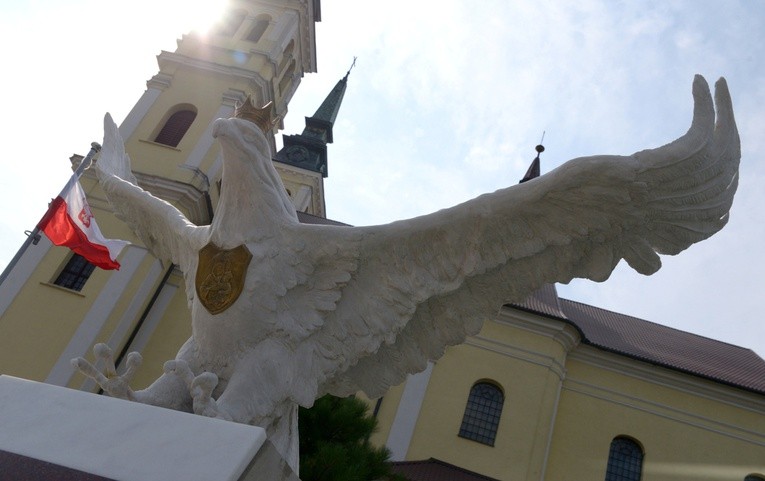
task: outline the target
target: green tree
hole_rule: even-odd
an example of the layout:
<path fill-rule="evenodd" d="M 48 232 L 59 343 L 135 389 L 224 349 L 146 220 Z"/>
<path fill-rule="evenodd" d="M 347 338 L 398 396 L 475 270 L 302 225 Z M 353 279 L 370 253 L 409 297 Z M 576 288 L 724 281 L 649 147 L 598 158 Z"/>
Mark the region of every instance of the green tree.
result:
<path fill-rule="evenodd" d="M 384 447 L 378 448 L 370 445 L 369 438 L 376 428 L 377 420 L 367 414 L 367 404 L 355 398 L 339 398 L 331 396 L 324 396 L 316 401 L 313 407 L 309 409 L 299 408 L 300 477 L 302 481 L 353 481 L 402 480 L 403 478 L 392 476 L 388 450 Z"/>

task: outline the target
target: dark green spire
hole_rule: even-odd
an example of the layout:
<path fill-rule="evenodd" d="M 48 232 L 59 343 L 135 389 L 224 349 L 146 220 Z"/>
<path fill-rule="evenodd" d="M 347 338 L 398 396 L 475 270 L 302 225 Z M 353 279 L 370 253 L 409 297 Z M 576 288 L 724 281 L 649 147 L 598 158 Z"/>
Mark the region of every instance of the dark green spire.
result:
<path fill-rule="evenodd" d="M 540 176 L 540 155 L 545 149 L 541 143 L 535 147 L 537 153 L 526 173 L 519 183 L 523 183 L 538 177 Z M 544 133 L 542 138 L 544 140 Z"/>
<path fill-rule="evenodd" d="M 338 113 L 346 90 L 348 76 L 355 63 L 355 57 L 353 64 L 344 77 L 340 79 L 313 116 L 305 118 L 306 126 L 301 135 L 283 135 L 283 148 L 275 155 L 274 160 L 305 169 L 321 173 L 323 177 L 327 177 L 327 152 L 326 143 L 333 143 L 333 125 Z"/>

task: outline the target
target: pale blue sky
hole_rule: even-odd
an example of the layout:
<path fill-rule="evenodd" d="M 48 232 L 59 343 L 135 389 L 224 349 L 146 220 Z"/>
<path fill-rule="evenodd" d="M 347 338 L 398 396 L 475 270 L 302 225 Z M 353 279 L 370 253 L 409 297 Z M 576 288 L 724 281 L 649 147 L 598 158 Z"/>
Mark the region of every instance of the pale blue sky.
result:
<path fill-rule="evenodd" d="M 544 130 L 546 151 L 542 157 L 543 173 L 578 155 L 625 154 L 662 145 L 683 134 L 690 124 L 692 77 L 699 72 L 712 84 L 720 75 L 728 79 L 742 141 L 741 182 L 729 225 L 719 234 L 675 257 L 663 258 L 664 269 L 646 278 L 621 265 L 605 284 L 577 281 L 558 290 L 563 296 L 753 349 L 765 357 L 765 320 L 761 306 L 765 266 L 760 240 L 765 236 L 765 167 L 762 160 L 765 149 L 765 3 L 753 1 L 569 2 L 539 1 L 390 1 L 379 4 L 349 0 L 323 0 L 322 22 L 317 25 L 318 73 L 306 75 L 287 116 L 285 134 L 300 133 L 305 115 L 311 115 L 357 55 L 358 59 L 334 131 L 335 143 L 329 147 L 329 176 L 325 185 L 329 217 L 356 225 L 380 223 L 426 213 L 517 182 L 524 173 Z M 119 123 L 145 89 L 145 81 L 157 72 L 155 57 L 161 50 L 170 50 L 192 20 L 165 12 L 147 16 L 163 2 L 90 0 L 68 1 L 39 0 L 0 6 L 0 43 L 6 67 L 0 86 L 6 174 L 0 178 L 0 194 L 6 208 L 0 218 L 0 263 L 5 265 L 23 241 L 23 231 L 32 227 L 69 176 L 69 155 L 86 152 L 91 141 L 100 141 L 102 114 L 109 110 Z"/>

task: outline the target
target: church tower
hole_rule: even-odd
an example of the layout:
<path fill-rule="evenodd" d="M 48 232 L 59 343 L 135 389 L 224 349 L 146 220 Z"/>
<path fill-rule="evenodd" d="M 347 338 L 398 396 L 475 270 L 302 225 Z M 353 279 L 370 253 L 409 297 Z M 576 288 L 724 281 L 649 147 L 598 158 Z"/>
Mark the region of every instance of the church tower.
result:
<path fill-rule="evenodd" d="M 280 172 L 290 195 L 298 211 L 325 217 L 325 206 L 323 200 L 323 178 L 328 176 L 327 159 L 327 143 L 333 143 L 333 126 L 346 90 L 350 69 L 346 74 L 335 86 L 313 116 L 305 118 L 306 126 L 301 135 L 283 135 L 283 148 L 273 157 L 277 162 L 277 168 Z"/>
<path fill-rule="evenodd" d="M 233 0 L 223 20 L 207 34 L 192 33 L 181 36 L 174 52 L 162 51 L 157 58 L 160 71 L 147 82 L 148 87 L 119 127 L 140 187 L 178 207 L 190 221 L 201 226 L 211 222 L 220 193 L 221 160 L 218 147 L 211 134 L 214 119 L 232 116 L 236 104 L 250 95 L 257 106 L 272 102 L 276 122 L 274 130 L 282 128 L 288 105 L 305 73 L 316 72 L 315 22 L 320 21 L 320 0 Z M 96 385 L 77 374 L 69 361 L 81 355 L 92 360 L 91 347 L 101 341 L 111 346 L 119 360 L 132 350 L 142 352 L 144 363 L 132 384 L 141 389 L 159 375 L 164 361 L 172 358 L 192 332 L 182 276 L 178 269 L 155 258 L 120 220 L 115 218 L 91 168 L 79 179 L 103 234 L 132 242 L 119 256 L 120 271 L 99 270 L 66 248 L 53 246 L 45 236 L 25 250 L 0 288 L 0 373 L 81 389 L 96 390 Z M 313 117 L 307 118 L 304 133 L 285 138 L 284 148 L 274 155 L 276 166 L 302 219 L 309 222 L 325 222 L 323 180 L 327 173 L 326 143 L 332 142 L 332 126 L 345 90 L 347 75 L 338 84 Z M 272 131 L 267 137 L 275 153 L 276 145 Z M 79 164 L 82 156 L 72 156 L 73 167 Z"/>

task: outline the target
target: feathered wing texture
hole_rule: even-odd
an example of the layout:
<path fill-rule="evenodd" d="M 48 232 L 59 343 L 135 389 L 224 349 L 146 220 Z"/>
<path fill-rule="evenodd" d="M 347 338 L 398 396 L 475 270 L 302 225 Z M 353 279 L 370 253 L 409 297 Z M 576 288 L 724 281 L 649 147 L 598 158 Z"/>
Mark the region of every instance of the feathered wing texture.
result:
<path fill-rule="evenodd" d="M 167 202 L 152 195 L 138 186 L 136 179 L 131 170 L 130 160 L 125 151 L 123 140 L 111 116 L 107 113 L 104 119 L 104 141 L 99 158 L 95 165 L 100 184 L 118 217 L 127 223 L 131 229 L 157 258 L 179 265 L 184 272 L 189 272 L 189 267 L 195 263 L 198 250 L 203 246 L 207 237 L 208 228 L 195 226 L 176 208 Z"/>
<path fill-rule="evenodd" d="M 686 135 L 666 146 L 626 156 L 599 156 L 576 159 L 537 179 L 474 199 L 462 205 L 425 216 L 382 226 L 359 228 L 296 226 L 304 243 L 322 242 L 324 253 L 314 255 L 308 269 L 319 270 L 333 261 L 331 254 L 358 258 L 344 265 L 349 280 L 335 274 L 325 287 L 337 293 L 325 307 L 323 326 L 310 322 L 301 328 L 314 353 L 318 393 L 344 395 L 362 390 L 374 398 L 405 379 L 405 375 L 424 369 L 428 360 L 440 358 L 446 346 L 453 345 L 478 332 L 485 319 L 495 315 L 504 303 L 520 302 L 545 283 L 566 282 L 577 276 L 603 282 L 622 258 L 642 274 L 651 274 L 660 268 L 658 253 L 675 254 L 719 231 L 725 225 L 736 188 L 740 153 L 739 141 L 725 80 L 716 83 L 717 121 L 707 83 L 698 75 L 692 84 L 695 101 L 693 124 Z M 294 287 L 284 290 L 280 303 L 300 300 L 303 292 Z"/>

